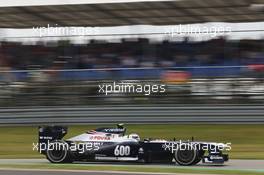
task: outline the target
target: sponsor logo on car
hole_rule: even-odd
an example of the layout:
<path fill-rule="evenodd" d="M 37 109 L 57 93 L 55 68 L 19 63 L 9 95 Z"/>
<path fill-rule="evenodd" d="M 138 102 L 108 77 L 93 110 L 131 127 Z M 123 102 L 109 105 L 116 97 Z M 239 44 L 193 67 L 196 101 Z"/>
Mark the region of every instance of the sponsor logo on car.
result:
<path fill-rule="evenodd" d="M 111 138 L 107 136 L 92 136 L 91 135 L 90 140 L 110 140 Z"/>

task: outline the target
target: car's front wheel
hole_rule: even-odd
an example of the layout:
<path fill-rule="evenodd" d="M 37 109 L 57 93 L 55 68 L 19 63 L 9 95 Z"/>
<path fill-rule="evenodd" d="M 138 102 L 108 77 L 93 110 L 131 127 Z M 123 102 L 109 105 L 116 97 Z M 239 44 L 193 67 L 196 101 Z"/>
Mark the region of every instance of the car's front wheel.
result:
<path fill-rule="evenodd" d="M 176 162 L 180 165 L 186 166 L 195 164 L 197 161 L 198 151 L 190 145 L 189 144 L 183 149 L 179 149 L 175 151 L 175 157 L 174 157 Z"/>
<path fill-rule="evenodd" d="M 69 149 L 69 147 L 68 143 L 65 142 L 60 140 L 55 140 L 50 143 L 47 151 L 46 154 L 47 159 L 52 163 L 72 163 L 73 161 L 71 153 Z"/>

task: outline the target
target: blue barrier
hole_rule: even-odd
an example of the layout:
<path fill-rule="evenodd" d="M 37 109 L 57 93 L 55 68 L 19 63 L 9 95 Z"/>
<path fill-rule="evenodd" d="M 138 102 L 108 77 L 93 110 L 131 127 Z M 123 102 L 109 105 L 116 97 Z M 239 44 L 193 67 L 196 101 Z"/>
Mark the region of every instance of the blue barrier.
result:
<path fill-rule="evenodd" d="M 185 71 L 190 73 L 192 77 L 220 77 L 237 76 L 241 75 L 244 71 L 244 66 L 235 66 L 231 67 L 225 66 L 211 66 L 213 67 L 207 66 L 209 67 L 182 67 L 160 68 L 148 68 L 126 69 L 108 69 L 104 70 L 102 69 L 94 70 L 96 69 L 88 70 L 90 69 L 82 70 L 60 70 L 55 74 L 55 78 L 62 81 L 79 80 L 90 80 L 123 79 L 158 79 L 167 71 Z M 29 71 L 22 70 L 24 71 L 15 71 L 11 72 L 13 77 L 18 81 L 24 81 L 30 78 L 30 76 L 33 74 Z M 4 73 L 0 73 L 0 79 L 3 80 L 4 78 Z"/>

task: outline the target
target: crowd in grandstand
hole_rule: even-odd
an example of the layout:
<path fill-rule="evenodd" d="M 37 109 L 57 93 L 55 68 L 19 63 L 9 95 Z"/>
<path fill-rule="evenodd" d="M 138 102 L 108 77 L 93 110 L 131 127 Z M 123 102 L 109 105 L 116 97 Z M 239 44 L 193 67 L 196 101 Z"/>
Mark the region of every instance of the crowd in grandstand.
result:
<path fill-rule="evenodd" d="M 119 95 L 105 99 L 98 95 L 97 83 L 102 83 L 110 81 L 137 80 L 137 82 L 155 81 L 164 83 L 172 82 L 177 84 L 178 86 L 168 88 L 168 94 L 158 98 L 160 103 L 201 103 L 219 103 L 212 94 L 219 96 L 224 94 L 225 100 L 228 98 L 231 104 L 241 102 L 242 97 L 247 104 L 250 97 L 242 95 L 243 93 L 258 96 L 263 92 L 262 87 L 263 81 L 255 80 L 256 75 L 262 79 L 264 76 L 264 40 L 248 40 L 232 41 L 222 38 L 200 42 L 193 42 L 186 40 L 182 42 L 162 41 L 164 42 L 152 42 L 146 39 L 123 40 L 118 43 L 98 41 L 91 41 L 87 44 L 83 45 L 72 44 L 68 41 L 60 41 L 56 43 L 37 43 L 33 45 L 10 42 L 1 42 L 0 47 L 0 82 L 2 86 L 0 93 L 4 98 L 0 101 L 0 105 L 30 105 L 94 104 L 121 103 L 150 103 L 157 101 L 144 98 L 119 99 L 125 96 Z M 89 69 L 104 68 L 127 68 L 138 67 L 141 69 L 119 69 L 104 71 L 99 70 L 95 71 Z M 240 80 L 240 76 L 250 78 L 251 74 L 254 79 Z M 215 81 L 218 77 L 223 78 L 228 77 L 228 80 Z M 261 70 L 263 73 L 251 71 L 247 68 Z M 156 69 L 143 69 L 146 67 L 152 67 Z M 27 70 L 25 71 L 14 71 L 10 72 L 9 70 Z M 62 71 L 53 71 L 53 70 L 67 69 Z M 190 77 L 196 81 L 189 81 Z M 200 65 L 206 67 L 200 69 Z M 178 68 L 167 68 L 176 66 Z M 202 76 L 204 82 L 200 80 Z M 220 69 L 214 66 L 220 66 Z"/>
<path fill-rule="evenodd" d="M 198 66 L 235 66 L 253 64 L 260 64 L 264 63 L 264 40 L 251 40 L 229 41 L 223 38 L 200 42 L 189 42 L 188 39 L 182 42 L 162 41 L 164 42 L 151 42 L 147 39 L 141 38 L 143 39 L 123 39 L 120 43 L 112 42 L 91 40 L 88 44 L 82 45 L 71 44 L 69 41 L 60 41 L 56 43 L 39 43 L 32 45 L 10 42 L 0 42 L 0 65 L 2 68 L 6 68 L 14 70 L 21 70 L 41 68 L 44 69 L 82 69 L 105 68 L 150 67 L 165 67 Z"/>

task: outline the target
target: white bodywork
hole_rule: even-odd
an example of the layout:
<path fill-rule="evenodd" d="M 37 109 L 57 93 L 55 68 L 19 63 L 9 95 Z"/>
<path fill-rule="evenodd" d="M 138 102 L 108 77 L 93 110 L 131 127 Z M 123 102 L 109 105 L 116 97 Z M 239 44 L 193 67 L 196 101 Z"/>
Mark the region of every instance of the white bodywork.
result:
<path fill-rule="evenodd" d="M 77 142 L 111 142 L 138 142 L 140 138 L 136 139 L 132 137 L 136 134 L 133 134 L 122 136 L 118 134 L 107 133 L 101 132 L 96 132 L 92 134 L 88 133 L 84 133 L 80 135 L 73 137 L 67 140 Z"/>

